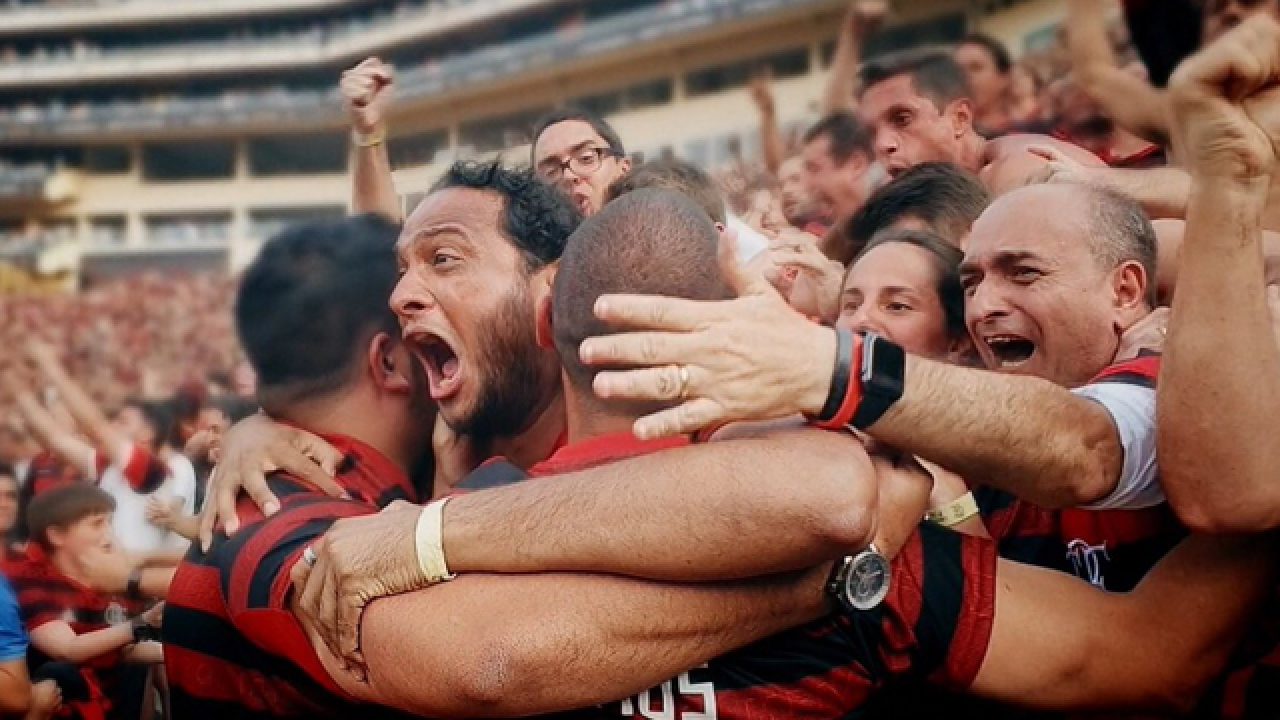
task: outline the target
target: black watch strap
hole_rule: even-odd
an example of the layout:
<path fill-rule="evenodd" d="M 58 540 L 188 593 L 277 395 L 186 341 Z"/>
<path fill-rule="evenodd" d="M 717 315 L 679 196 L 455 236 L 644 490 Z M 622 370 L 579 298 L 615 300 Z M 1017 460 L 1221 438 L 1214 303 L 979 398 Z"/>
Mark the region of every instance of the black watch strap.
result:
<path fill-rule="evenodd" d="M 127 583 L 126 592 L 127 596 L 134 599 L 141 599 L 142 595 L 141 590 L 142 568 L 134 568 L 130 573 Z"/>
<path fill-rule="evenodd" d="M 862 397 L 852 423 L 857 429 L 865 430 L 876 422 L 902 397 L 904 390 L 906 353 L 899 345 L 872 333 L 867 333 L 863 341 L 862 376 Z"/>
<path fill-rule="evenodd" d="M 148 623 L 140 616 L 132 620 L 132 627 L 133 639 L 135 643 L 147 641 L 159 641 L 161 638 L 160 633 L 160 629 L 153 626 Z"/>

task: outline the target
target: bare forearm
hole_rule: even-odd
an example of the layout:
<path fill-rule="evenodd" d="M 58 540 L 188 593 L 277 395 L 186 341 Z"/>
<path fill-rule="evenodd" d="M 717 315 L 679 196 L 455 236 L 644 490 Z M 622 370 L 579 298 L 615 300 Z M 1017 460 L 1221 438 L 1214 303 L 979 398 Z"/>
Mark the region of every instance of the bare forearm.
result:
<path fill-rule="evenodd" d="M 1264 293 L 1264 262 L 1261 246 L 1260 214 L 1266 195 L 1241 189 L 1227 181 L 1197 183 L 1189 210 L 1174 304 L 1163 361 L 1158 406 L 1159 447 L 1163 482 L 1171 504 L 1191 526 L 1205 530 L 1258 530 L 1280 526 L 1280 490 L 1273 474 L 1280 460 L 1280 448 L 1274 441 L 1274 420 L 1280 408 L 1280 358 Z"/>
<path fill-rule="evenodd" d="M 904 396 L 867 432 L 877 440 L 935 463 L 963 477 L 1004 490 L 1046 507 L 1071 507 L 1097 500 L 1113 491 L 1123 463 L 1123 452 L 1109 416 L 1103 408 L 1047 381 L 1036 378 L 1010 376 L 953 366 L 908 356 Z"/>
<path fill-rule="evenodd" d="M 852 438 L 806 430 L 773 437 L 726 441 L 672 450 L 563 476 L 462 496 L 451 500 L 444 510 L 444 548 L 453 572 L 599 572 L 681 582 L 749 577 L 805 567 L 868 543 L 875 525 L 876 483 L 866 452 Z"/>
<path fill-rule="evenodd" d="M 16 398 L 15 404 L 37 442 L 45 449 L 53 453 L 65 462 L 76 467 L 81 467 L 92 450 L 91 446 L 79 438 L 70 429 L 63 427 L 30 393 L 24 393 Z"/>
<path fill-rule="evenodd" d="M 46 628 L 40 628 L 32 633 L 32 643 L 41 652 L 55 660 L 75 664 L 80 664 L 120 649 L 133 642 L 133 632 L 130 623 L 121 623 L 107 628 L 77 635 L 69 626 L 43 633 Z"/>
<path fill-rule="evenodd" d="M 666 586 L 614 577 L 576 575 L 470 576 L 427 590 L 377 601 L 364 612 L 360 632 L 369 671 L 368 699 L 425 716 L 457 715 L 499 717 L 551 712 L 603 703 L 639 692 L 733 649 L 819 617 L 825 610 L 821 589 L 826 570 L 821 568 L 797 578 L 764 580 L 728 586 Z M 437 619 L 405 624 L 404 617 Z"/>
<path fill-rule="evenodd" d="M 1110 169 L 1094 171 L 1103 184 L 1136 200 L 1151 218 L 1185 218 L 1187 211 L 1187 204 L 1191 186 L 1190 176 L 1179 168 L 1166 167 L 1146 169 Z"/>
<path fill-rule="evenodd" d="M 403 223 L 403 215 L 400 201 L 395 188 L 386 142 L 370 147 L 352 147 L 352 181 L 353 185 L 352 208 L 354 214 L 372 213 L 380 215 L 395 223 Z"/>
<path fill-rule="evenodd" d="M 17 715 L 27 712 L 30 707 L 32 699 L 32 687 L 24 659 L 14 662 L 4 663 L 0 668 L 0 713 Z"/>
<path fill-rule="evenodd" d="M 778 124 L 775 112 L 761 112 L 761 138 L 762 150 L 766 169 L 772 174 L 776 175 L 785 159 L 785 153 L 784 142 Z"/>
<path fill-rule="evenodd" d="M 42 370 L 47 380 L 57 391 L 68 411 L 99 451 L 111 457 L 113 461 L 123 464 L 128 459 L 115 456 L 127 441 L 122 433 L 116 430 L 100 407 L 60 365 L 48 364 L 42 366 Z"/>
<path fill-rule="evenodd" d="M 822 110 L 824 115 L 840 112 L 851 112 L 855 106 L 854 94 L 857 88 L 857 76 L 861 50 L 860 43 L 846 31 L 841 34 L 832 61 L 824 91 Z"/>
<path fill-rule="evenodd" d="M 1106 16 L 1108 3 L 1098 0 L 1068 0 L 1067 36 L 1073 69 L 1083 89 L 1126 129 L 1153 143 L 1168 144 L 1168 129 L 1165 117 L 1163 96 L 1150 84 L 1120 68 L 1108 36 Z"/>

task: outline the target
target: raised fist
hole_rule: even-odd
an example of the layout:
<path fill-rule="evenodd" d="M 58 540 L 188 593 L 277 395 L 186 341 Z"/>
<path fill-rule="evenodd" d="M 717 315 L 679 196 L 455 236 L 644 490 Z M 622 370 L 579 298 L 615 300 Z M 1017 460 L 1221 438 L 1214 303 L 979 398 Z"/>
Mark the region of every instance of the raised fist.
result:
<path fill-rule="evenodd" d="M 372 56 L 342 74 L 340 87 L 344 100 L 344 104 L 355 131 L 362 134 L 370 134 L 381 128 L 384 120 L 384 115 L 389 105 L 394 79 L 393 67 Z"/>
<path fill-rule="evenodd" d="M 1269 178 L 1276 163 L 1276 141 L 1280 134 L 1280 25 L 1267 14 L 1258 14 L 1235 28 L 1184 62 L 1169 83 L 1175 143 L 1189 170 L 1197 175 L 1236 180 L 1251 180 Z"/>
<path fill-rule="evenodd" d="M 762 115 L 774 115 L 776 108 L 775 100 L 772 88 L 772 73 L 766 66 L 754 74 L 751 79 L 749 87 L 750 95 L 754 103 Z"/>
<path fill-rule="evenodd" d="M 888 3 L 884 0 L 855 0 L 851 4 L 847 15 L 848 29 L 856 38 L 864 39 L 879 28 L 888 16 Z"/>

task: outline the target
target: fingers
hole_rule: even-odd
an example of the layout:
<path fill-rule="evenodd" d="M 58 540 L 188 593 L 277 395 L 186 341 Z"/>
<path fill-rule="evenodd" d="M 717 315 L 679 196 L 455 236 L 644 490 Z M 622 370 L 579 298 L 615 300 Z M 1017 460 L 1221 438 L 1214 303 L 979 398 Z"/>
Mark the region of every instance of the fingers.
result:
<path fill-rule="evenodd" d="M 301 452 L 310 458 L 323 470 L 330 475 L 336 474 L 337 468 L 343 457 L 339 451 L 327 442 L 311 433 L 300 430 L 290 436 L 290 443 Z"/>
<path fill-rule="evenodd" d="M 320 466 L 311 454 L 299 449 L 292 438 L 289 444 L 278 448 L 274 454 L 273 465 L 315 489 L 332 497 L 346 497 L 346 492 L 337 482 L 331 473 Z M 336 468 L 337 461 L 326 457 L 325 461 L 331 468 Z M 268 512 L 265 506 L 261 505 L 265 514 L 273 514 L 275 510 Z M 262 486 L 265 490 L 265 479 Z"/>
<path fill-rule="evenodd" d="M 604 372 L 598 373 L 593 383 L 593 389 L 600 398 L 614 400 L 669 401 L 681 400 L 688 395 L 692 381 L 692 370 L 686 369 L 687 377 L 682 377 L 678 365 L 615 372 Z"/>
<path fill-rule="evenodd" d="M 280 510 L 280 501 L 268 487 L 265 475 L 261 473 L 254 473 L 245 477 L 243 490 L 262 511 L 264 515 L 269 516 L 273 515 Z M 235 532 L 228 523 L 228 534 Z"/>
<path fill-rule="evenodd" d="M 704 324 L 717 319 L 724 314 L 719 303 L 694 301 L 656 296 L 632 295 L 603 295 L 598 300 L 594 309 L 597 318 L 621 329 L 685 332 L 696 330 Z"/>
<path fill-rule="evenodd" d="M 658 412 L 639 419 L 633 424 L 633 434 L 643 440 L 656 439 L 691 433 L 721 423 L 727 419 L 727 415 L 718 403 L 704 398 L 695 398 L 676 407 Z"/>
<path fill-rule="evenodd" d="M 1066 162 L 1070 160 L 1066 155 L 1056 148 L 1045 145 L 1030 145 L 1026 147 L 1026 151 L 1036 156 L 1052 162 Z"/>
<path fill-rule="evenodd" d="M 338 656 L 345 660 L 349 669 L 363 678 L 365 665 L 359 642 L 359 621 L 366 603 L 365 598 L 355 591 L 343 591 L 336 603 L 336 630 L 338 645 L 341 652 Z"/>
<path fill-rule="evenodd" d="M 735 229 L 729 228 L 722 234 L 718 249 L 718 258 L 721 271 L 729 285 L 739 296 L 757 295 L 776 292 L 772 284 L 761 274 L 751 272 L 737 261 L 738 253 L 738 235 Z"/>
<path fill-rule="evenodd" d="M 580 357 L 585 364 L 600 366 L 621 364 L 647 366 L 684 362 L 689 360 L 706 349 L 696 335 L 648 332 L 618 334 L 588 339 L 580 345 Z"/>
<path fill-rule="evenodd" d="M 209 487 L 212 491 L 200 513 L 198 531 L 198 539 L 202 552 L 207 553 L 211 546 L 213 533 L 217 520 L 217 509 L 218 467 L 216 464 L 211 472 L 208 482 Z"/>

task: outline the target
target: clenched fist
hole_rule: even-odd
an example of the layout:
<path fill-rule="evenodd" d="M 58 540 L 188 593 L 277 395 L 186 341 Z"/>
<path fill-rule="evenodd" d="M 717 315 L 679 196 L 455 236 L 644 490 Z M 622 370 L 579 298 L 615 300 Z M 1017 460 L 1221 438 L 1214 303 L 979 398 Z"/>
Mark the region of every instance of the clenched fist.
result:
<path fill-rule="evenodd" d="M 381 129 L 385 118 L 384 114 L 389 106 L 394 80 L 394 69 L 376 57 L 371 57 L 343 73 L 340 85 L 345 107 L 354 130 L 361 134 L 370 134 Z"/>
<path fill-rule="evenodd" d="M 1276 163 L 1276 141 L 1280 136 L 1280 23 L 1266 14 L 1257 14 L 1184 62 L 1171 80 L 1170 95 L 1176 144 L 1190 171 L 1197 176 L 1243 181 L 1269 179 Z"/>

